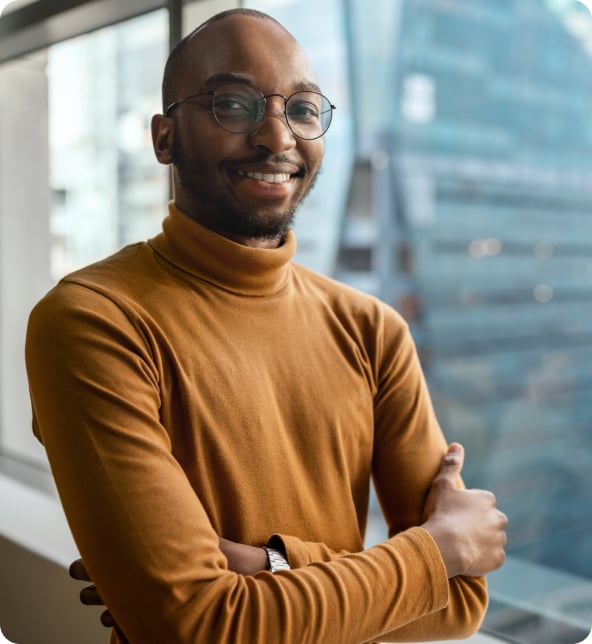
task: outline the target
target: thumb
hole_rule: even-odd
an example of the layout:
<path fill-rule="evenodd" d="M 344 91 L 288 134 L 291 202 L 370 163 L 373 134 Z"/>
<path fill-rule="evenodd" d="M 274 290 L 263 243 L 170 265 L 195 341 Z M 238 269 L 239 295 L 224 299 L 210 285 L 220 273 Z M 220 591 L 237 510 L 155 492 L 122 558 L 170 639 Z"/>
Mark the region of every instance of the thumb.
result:
<path fill-rule="evenodd" d="M 440 470 L 440 474 L 449 477 L 456 478 L 460 473 L 463 467 L 465 454 L 463 446 L 458 443 L 451 443 L 448 447 L 447 452 L 442 461 Z"/>

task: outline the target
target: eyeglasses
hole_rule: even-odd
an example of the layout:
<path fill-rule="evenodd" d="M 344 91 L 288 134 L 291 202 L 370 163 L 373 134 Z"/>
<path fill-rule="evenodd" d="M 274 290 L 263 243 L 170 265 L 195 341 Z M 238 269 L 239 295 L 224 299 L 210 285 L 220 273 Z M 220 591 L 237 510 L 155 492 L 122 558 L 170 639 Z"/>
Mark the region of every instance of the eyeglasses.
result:
<path fill-rule="evenodd" d="M 201 96 L 212 96 L 211 107 L 213 116 L 217 123 L 225 130 L 232 133 L 248 133 L 254 131 L 262 120 L 266 112 L 267 99 L 276 96 L 284 100 L 284 117 L 289 128 L 296 137 L 307 140 L 313 140 L 323 136 L 331 124 L 333 110 L 337 108 L 323 94 L 313 91 L 298 91 L 288 97 L 278 94 L 263 95 L 257 90 L 247 85 L 229 84 L 214 90 L 193 95 L 173 102 L 167 106 L 164 116 L 168 116 L 173 109 L 186 102 L 191 103 Z"/>

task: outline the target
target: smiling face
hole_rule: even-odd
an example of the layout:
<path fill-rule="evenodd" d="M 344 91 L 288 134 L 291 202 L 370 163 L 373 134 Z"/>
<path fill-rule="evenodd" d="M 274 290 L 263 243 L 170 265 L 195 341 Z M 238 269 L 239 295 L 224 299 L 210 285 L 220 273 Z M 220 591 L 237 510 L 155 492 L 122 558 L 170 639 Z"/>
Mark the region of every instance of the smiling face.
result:
<path fill-rule="evenodd" d="M 263 246 L 278 245 L 292 223 L 296 209 L 312 186 L 321 164 L 324 151 L 323 139 L 308 141 L 297 138 L 288 128 L 283 114 L 284 100 L 276 95 L 268 99 L 266 115 L 251 133 L 229 133 L 217 124 L 211 110 L 211 97 L 204 96 L 189 102 L 181 103 L 171 111 L 169 117 L 157 116 L 153 122 L 153 133 L 156 155 L 162 163 L 172 162 L 174 167 L 175 204 L 185 213 L 209 228 L 241 243 Z M 289 96 L 295 91 L 315 88 L 315 78 L 309 62 L 300 46 L 284 28 L 273 20 L 241 15 L 232 15 L 210 23 L 194 34 L 183 55 L 183 65 L 173 86 L 178 100 L 197 93 L 211 91 L 229 83 L 251 86 L 265 95 L 274 94 Z"/>

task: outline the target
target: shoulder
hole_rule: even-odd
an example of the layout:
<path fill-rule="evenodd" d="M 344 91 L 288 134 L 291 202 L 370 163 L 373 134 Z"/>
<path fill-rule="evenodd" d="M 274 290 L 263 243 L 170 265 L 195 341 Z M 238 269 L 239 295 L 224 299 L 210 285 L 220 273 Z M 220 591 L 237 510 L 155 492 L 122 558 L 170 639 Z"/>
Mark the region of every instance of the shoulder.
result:
<path fill-rule="evenodd" d="M 296 286 L 303 294 L 304 301 L 302 305 L 319 306 L 324 308 L 327 314 L 358 346 L 363 353 L 376 360 L 386 352 L 397 353 L 401 350 L 413 350 L 414 345 L 408 325 L 399 312 L 375 296 L 360 291 L 336 280 L 319 274 L 294 263 L 294 281 Z"/>
<path fill-rule="evenodd" d="M 374 326 L 386 324 L 390 327 L 403 331 L 407 330 L 407 324 L 401 315 L 392 307 L 375 296 L 361 291 L 344 283 L 318 273 L 297 264 L 293 264 L 296 285 L 303 291 L 320 299 L 337 314 L 349 316 L 361 322 L 365 320 Z"/>
<path fill-rule="evenodd" d="M 54 320 L 56 324 L 67 324 L 68 320 L 81 317 L 86 313 L 100 314 L 104 310 L 126 309 L 125 303 L 133 300 L 132 293 L 139 289 L 148 276 L 151 251 L 146 243 L 137 243 L 126 247 L 106 258 L 66 275 L 47 293 L 37 302 L 30 315 L 30 324 L 36 321 L 47 325 Z"/>
<path fill-rule="evenodd" d="M 110 256 L 70 273 L 63 278 L 58 285 L 77 284 L 92 289 L 112 288 L 119 290 L 125 290 L 126 286 L 136 284 L 145 280 L 151 279 L 149 265 L 154 263 L 154 255 L 149 245 L 144 242 L 138 242 L 125 247 Z"/>

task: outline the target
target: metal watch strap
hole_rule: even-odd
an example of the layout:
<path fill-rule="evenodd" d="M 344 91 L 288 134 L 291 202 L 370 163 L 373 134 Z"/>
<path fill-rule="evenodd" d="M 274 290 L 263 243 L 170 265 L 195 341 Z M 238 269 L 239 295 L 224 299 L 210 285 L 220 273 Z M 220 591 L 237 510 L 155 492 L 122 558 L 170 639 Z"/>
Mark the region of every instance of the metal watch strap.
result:
<path fill-rule="evenodd" d="M 285 556 L 279 550 L 265 546 L 264 545 L 264 550 L 266 551 L 268 559 L 269 565 L 269 570 L 273 573 L 284 570 L 292 570 Z"/>

